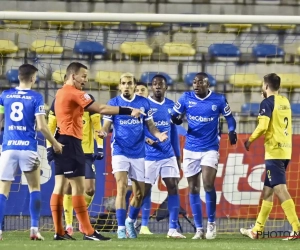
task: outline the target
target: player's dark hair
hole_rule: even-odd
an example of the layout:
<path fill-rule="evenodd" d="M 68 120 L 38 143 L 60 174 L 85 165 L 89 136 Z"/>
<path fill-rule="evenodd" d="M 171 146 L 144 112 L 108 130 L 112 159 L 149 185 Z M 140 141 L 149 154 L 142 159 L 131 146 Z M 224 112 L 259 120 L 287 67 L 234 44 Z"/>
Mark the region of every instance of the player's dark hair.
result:
<path fill-rule="evenodd" d="M 208 78 L 208 75 L 207 74 L 203 72 L 200 72 L 195 75 L 197 76 L 203 76 L 204 78 Z"/>
<path fill-rule="evenodd" d="M 67 75 L 65 73 L 64 77 L 63 81 L 64 79 L 64 83 L 67 79 Z"/>
<path fill-rule="evenodd" d="M 155 75 L 152 79 L 151 82 L 156 78 L 162 78 L 165 82 L 166 86 L 167 84 L 167 80 L 165 76 L 161 74 L 159 74 Z"/>
<path fill-rule="evenodd" d="M 137 81 L 136 84 L 138 86 L 143 86 L 147 88 L 147 86 L 148 88 L 147 83 Z"/>
<path fill-rule="evenodd" d="M 70 75 L 75 73 L 76 75 L 79 72 L 81 68 L 88 69 L 88 67 L 81 63 L 77 62 L 73 62 L 70 64 L 69 65 L 66 70 L 66 75 L 68 79 Z"/>
<path fill-rule="evenodd" d="M 278 91 L 280 87 L 281 79 L 278 75 L 274 73 L 271 73 L 264 76 L 264 82 L 267 83 L 272 91 Z"/>
<path fill-rule="evenodd" d="M 30 64 L 24 64 L 20 66 L 18 70 L 18 75 L 21 82 L 29 82 L 34 74 L 39 70 L 34 66 Z"/>

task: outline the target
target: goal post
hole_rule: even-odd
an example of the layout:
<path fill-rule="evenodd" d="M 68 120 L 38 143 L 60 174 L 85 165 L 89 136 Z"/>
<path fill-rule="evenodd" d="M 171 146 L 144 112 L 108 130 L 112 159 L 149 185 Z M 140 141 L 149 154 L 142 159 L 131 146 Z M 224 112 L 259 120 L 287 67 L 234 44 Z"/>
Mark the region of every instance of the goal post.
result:
<path fill-rule="evenodd" d="M 93 95 L 98 102 L 105 103 L 112 97 L 118 94 L 118 84 L 121 73 L 132 72 L 138 80 L 147 83 L 151 94 L 150 82 L 153 76 L 158 73 L 166 75 L 168 86 L 167 98 L 177 101 L 184 91 L 192 90 L 192 84 L 195 73 L 203 71 L 208 73 L 212 90 L 222 93 L 226 96 L 237 122 L 238 144 L 232 147 L 228 141 L 226 120 L 221 119 L 221 129 L 220 156 L 215 187 L 217 192 L 217 216 L 218 233 L 237 233 L 241 227 L 253 224 L 260 208 L 262 187 L 265 174 L 263 137 L 255 142 L 248 153 L 244 148 L 244 142 L 255 129 L 260 100 L 260 92 L 263 76 L 274 71 L 281 76 L 281 93 L 290 99 L 293 109 L 293 158 L 288 168 L 287 175 L 288 187 L 300 216 L 299 156 L 300 150 L 299 120 L 300 110 L 299 102 L 300 74 L 299 68 L 300 40 L 299 32 L 300 16 L 212 15 L 174 14 L 103 13 L 34 12 L 0 11 L 0 64 L 0 91 L 18 84 L 17 71 L 18 66 L 25 62 L 34 64 L 38 69 L 38 82 L 34 88 L 43 94 L 48 106 L 50 106 L 57 89 L 61 87 L 67 65 L 73 61 L 79 61 L 89 67 L 89 82 L 85 90 Z M 95 162 L 97 176 L 95 197 L 89 209 L 93 221 L 99 221 L 99 215 L 106 212 L 107 205 L 112 206 L 111 201 L 116 194 L 116 186 L 111 170 L 110 135 L 105 142 L 105 160 Z M 28 192 L 25 179 L 19 174 L 13 184 L 6 211 L 5 230 L 25 230 L 29 228 Z M 42 157 L 41 175 L 42 193 L 42 210 L 41 229 L 52 230 L 53 226 L 49 202 L 54 183 L 54 168 L 48 165 L 46 157 L 45 141 L 42 135 L 38 135 L 40 153 Z M 267 224 L 268 230 L 289 230 L 290 228 L 279 203 L 276 199 Z M 152 214 L 158 210 L 163 210 L 162 206 L 168 195 L 163 181 L 159 179 L 152 189 Z M 192 214 L 189 204 L 187 179 L 181 174 L 179 189 L 181 206 L 188 218 L 192 219 Z M 150 221 L 149 227 L 155 233 L 165 233 L 168 226 L 167 220 L 156 221 L 155 216 Z M 180 221 L 183 227 L 184 233 L 193 232 L 193 227 L 180 215 Z M 180 129 L 181 153 L 183 148 L 187 126 L 186 121 Z M 204 225 L 206 225 L 205 193 L 202 185 L 200 195 L 203 207 Z"/>

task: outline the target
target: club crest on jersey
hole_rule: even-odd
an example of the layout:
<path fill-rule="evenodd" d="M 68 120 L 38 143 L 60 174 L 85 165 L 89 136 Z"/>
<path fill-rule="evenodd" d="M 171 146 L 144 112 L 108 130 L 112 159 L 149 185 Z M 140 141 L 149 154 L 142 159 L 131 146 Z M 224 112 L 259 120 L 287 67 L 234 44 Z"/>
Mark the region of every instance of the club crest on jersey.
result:
<path fill-rule="evenodd" d="M 217 106 L 216 105 L 212 105 L 212 110 L 215 111 L 217 110 Z"/>

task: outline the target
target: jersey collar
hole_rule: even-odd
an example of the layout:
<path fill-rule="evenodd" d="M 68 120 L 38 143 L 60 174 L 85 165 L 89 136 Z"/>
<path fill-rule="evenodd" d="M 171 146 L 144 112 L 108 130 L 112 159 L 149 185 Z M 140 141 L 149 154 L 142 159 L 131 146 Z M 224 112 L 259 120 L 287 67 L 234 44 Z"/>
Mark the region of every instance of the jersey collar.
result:
<path fill-rule="evenodd" d="M 204 98 L 203 99 L 198 97 L 193 91 L 193 93 L 196 98 L 202 101 L 208 98 L 212 93 L 212 92 L 210 89 L 208 95 Z"/>
<path fill-rule="evenodd" d="M 129 100 L 123 96 L 123 94 L 120 95 L 120 96 L 123 100 L 127 102 L 131 102 L 134 101 L 134 100 L 136 96 L 136 94 L 134 94 L 133 98 L 130 100 Z"/>
<path fill-rule="evenodd" d="M 14 88 L 21 91 L 24 90 L 32 90 L 30 88 L 20 89 L 20 87 L 19 87 Z"/>
<path fill-rule="evenodd" d="M 158 102 L 152 98 L 151 97 L 150 95 L 148 98 L 149 99 L 153 102 L 159 105 L 163 105 L 165 102 L 165 97 L 162 102 Z"/>

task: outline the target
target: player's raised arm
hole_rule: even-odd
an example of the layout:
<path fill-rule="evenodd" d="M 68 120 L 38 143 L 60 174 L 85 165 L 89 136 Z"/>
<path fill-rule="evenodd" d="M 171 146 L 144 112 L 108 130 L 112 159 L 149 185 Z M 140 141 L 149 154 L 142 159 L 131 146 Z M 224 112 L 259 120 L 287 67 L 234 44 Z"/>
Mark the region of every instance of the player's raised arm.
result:
<path fill-rule="evenodd" d="M 235 145 L 237 141 L 237 135 L 235 131 L 236 129 L 236 121 L 232 114 L 230 107 L 227 101 L 223 95 L 222 97 L 222 101 L 221 110 L 222 108 L 221 112 L 225 118 L 227 122 L 228 126 L 229 136 L 230 143 L 231 145 Z"/>
<path fill-rule="evenodd" d="M 181 125 L 183 121 L 182 120 L 182 116 L 185 112 L 186 111 L 185 102 L 185 94 L 183 94 L 175 104 L 172 111 L 171 112 L 171 121 L 172 123 L 177 125 Z"/>

